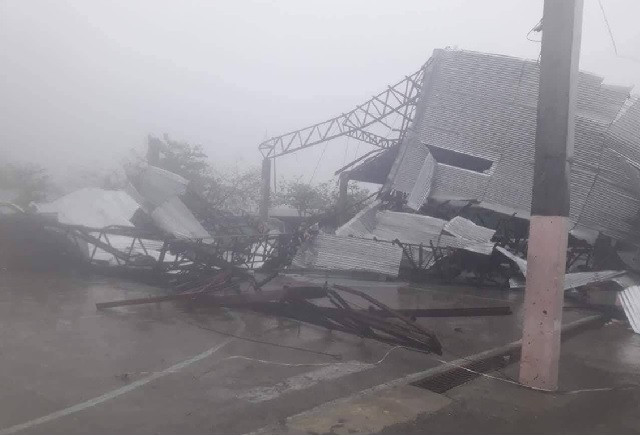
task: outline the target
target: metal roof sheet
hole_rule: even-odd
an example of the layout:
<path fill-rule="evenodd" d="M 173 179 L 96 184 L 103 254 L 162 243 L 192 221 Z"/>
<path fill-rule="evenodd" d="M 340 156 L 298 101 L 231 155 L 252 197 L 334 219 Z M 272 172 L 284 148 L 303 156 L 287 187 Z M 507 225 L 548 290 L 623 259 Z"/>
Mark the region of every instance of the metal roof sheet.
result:
<path fill-rule="evenodd" d="M 344 237 L 320 233 L 302 244 L 292 262 L 293 266 L 300 268 L 321 269 L 345 271 L 365 271 L 378 273 L 397 278 L 403 253 L 401 248 L 389 242 L 349 237 Z"/>
<path fill-rule="evenodd" d="M 625 289 L 619 293 L 620 302 L 634 332 L 640 334 L 640 286 L 635 285 Z"/>
<path fill-rule="evenodd" d="M 456 216 L 449 221 L 444 226 L 444 230 L 454 236 L 472 241 L 481 242 L 489 242 L 493 237 L 495 233 L 495 230 L 477 225 L 470 220 L 460 216 Z"/>
<path fill-rule="evenodd" d="M 441 200 L 454 199 L 474 200 L 527 214 L 530 209 L 534 154 L 539 65 L 534 61 L 482 53 L 454 50 L 435 50 L 424 80 L 424 90 L 419 99 L 415 118 L 398 154 L 386 187 L 409 194 L 409 205 L 416 210 L 420 207 L 421 193 L 428 192 L 428 197 Z M 614 237 L 640 243 L 640 230 L 629 222 L 640 210 L 640 203 L 636 177 L 632 178 L 616 152 L 635 162 L 640 162 L 640 105 L 629 98 L 629 88 L 604 85 L 601 77 L 581 72 L 578 81 L 574 152 L 571 173 L 571 194 L 570 217 L 574 225 L 599 231 Z M 479 172 L 439 163 L 431 170 L 427 145 L 483 158 L 494 163 L 489 171 Z M 436 174 L 430 178 L 424 175 L 430 173 Z"/>

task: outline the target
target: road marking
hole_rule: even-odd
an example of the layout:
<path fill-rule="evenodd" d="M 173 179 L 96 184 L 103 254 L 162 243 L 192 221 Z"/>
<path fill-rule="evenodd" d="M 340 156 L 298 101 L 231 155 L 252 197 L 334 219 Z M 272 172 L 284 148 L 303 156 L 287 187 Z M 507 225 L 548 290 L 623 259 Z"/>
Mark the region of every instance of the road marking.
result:
<path fill-rule="evenodd" d="M 120 388 L 111 391 L 78 404 L 26 422 L 2 429 L 0 429 L 0 434 L 9 434 L 19 432 L 41 424 L 55 420 L 100 404 L 125 394 L 132 391 L 168 374 L 179 371 L 192 364 L 211 356 L 224 347 L 235 340 L 235 338 L 229 338 L 223 342 L 197 355 L 176 364 L 164 370 L 152 373 L 152 374 Z M 241 334 L 245 327 L 245 324 L 237 315 L 230 313 L 241 324 L 234 334 Z"/>
<path fill-rule="evenodd" d="M 336 379 L 354 373 L 360 372 L 375 367 L 377 364 L 369 364 L 356 361 L 350 361 L 326 366 L 312 371 L 288 378 L 280 382 L 273 386 L 253 388 L 236 396 L 239 399 L 243 399 L 253 403 L 263 402 L 275 399 L 285 394 L 295 391 L 303 390 L 311 387 L 321 382 Z"/>

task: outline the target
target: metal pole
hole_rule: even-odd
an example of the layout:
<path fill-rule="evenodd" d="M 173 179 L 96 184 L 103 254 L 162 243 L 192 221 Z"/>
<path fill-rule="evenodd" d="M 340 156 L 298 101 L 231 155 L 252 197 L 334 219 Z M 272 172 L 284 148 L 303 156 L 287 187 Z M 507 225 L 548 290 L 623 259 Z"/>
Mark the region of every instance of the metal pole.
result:
<path fill-rule="evenodd" d="M 262 163 L 262 196 L 260 206 L 260 217 L 263 221 L 267 220 L 269 215 L 270 199 L 271 168 L 271 162 L 269 158 L 265 157 Z"/>
<path fill-rule="evenodd" d="M 339 195 L 337 203 L 337 224 L 340 225 L 344 224 L 346 222 L 347 202 L 348 190 L 349 176 L 349 172 L 345 171 L 340 174 L 339 179 Z"/>
<path fill-rule="evenodd" d="M 565 270 L 568 232 L 570 167 L 573 151 L 575 109 L 582 21 L 583 0 L 544 0 L 543 26 L 535 148 L 535 157 L 531 215 L 527 258 L 528 264 L 524 306 L 525 310 L 522 353 L 520 369 L 520 382 L 531 387 L 548 390 L 556 390 L 557 386 Z"/>

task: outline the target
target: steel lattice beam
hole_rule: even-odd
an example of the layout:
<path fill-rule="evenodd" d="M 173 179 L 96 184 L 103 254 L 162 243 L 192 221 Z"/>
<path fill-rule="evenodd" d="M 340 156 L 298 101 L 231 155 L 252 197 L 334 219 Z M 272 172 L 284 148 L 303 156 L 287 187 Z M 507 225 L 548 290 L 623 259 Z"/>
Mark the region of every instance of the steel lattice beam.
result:
<path fill-rule="evenodd" d="M 380 93 L 374 96 L 368 101 L 349 112 L 322 122 L 266 140 L 258 146 L 264 157 L 271 158 L 291 153 L 342 136 L 348 136 L 374 145 L 380 148 L 388 148 L 400 142 L 415 111 L 415 107 L 421 88 L 425 70 L 428 62 L 421 69 Z M 364 129 L 377 123 L 381 123 L 389 127 L 383 120 L 393 114 L 401 117 L 402 123 L 398 137 L 389 139 L 373 133 Z"/>

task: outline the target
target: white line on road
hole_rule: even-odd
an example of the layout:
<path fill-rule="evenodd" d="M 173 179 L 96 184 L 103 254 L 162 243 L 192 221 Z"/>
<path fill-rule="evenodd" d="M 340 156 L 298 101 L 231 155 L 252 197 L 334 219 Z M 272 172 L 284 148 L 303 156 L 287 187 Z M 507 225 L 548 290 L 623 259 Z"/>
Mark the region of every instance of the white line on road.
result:
<path fill-rule="evenodd" d="M 236 339 L 230 338 L 223 342 L 199 354 L 165 369 L 161 371 L 155 372 L 148 376 L 127 385 L 86 401 L 64 409 L 59 410 L 48 415 L 6 428 L 0 430 L 0 434 L 9 434 L 19 432 L 41 424 L 55 420 L 97 405 L 132 391 L 151 382 L 168 374 L 179 371 L 188 366 L 212 355 Z M 237 321 L 241 324 L 234 334 L 236 335 L 241 334 L 245 327 L 245 323 L 236 315 L 232 314 Z"/>
<path fill-rule="evenodd" d="M 322 367 L 322 368 L 291 377 L 273 386 L 255 388 L 240 394 L 236 397 L 254 403 L 272 400 L 290 392 L 307 389 L 323 381 L 336 379 L 350 374 L 373 368 L 377 364 L 368 364 L 356 361 L 349 361 L 351 362 L 338 363 Z"/>

